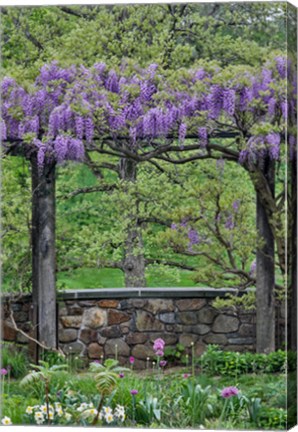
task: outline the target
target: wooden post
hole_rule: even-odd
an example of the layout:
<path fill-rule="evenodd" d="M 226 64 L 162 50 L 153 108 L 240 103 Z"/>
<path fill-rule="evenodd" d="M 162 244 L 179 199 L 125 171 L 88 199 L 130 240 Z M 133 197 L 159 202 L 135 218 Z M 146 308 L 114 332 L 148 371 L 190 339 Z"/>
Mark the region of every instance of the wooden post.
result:
<path fill-rule="evenodd" d="M 274 252 L 274 238 L 263 203 L 257 191 L 257 216 L 256 218 L 258 239 L 263 243 L 257 250 L 256 258 L 257 262 L 257 268 L 256 273 L 257 277 L 256 290 L 256 302 L 257 306 L 256 313 L 256 351 L 260 353 L 268 353 L 275 350 L 275 303 L 274 299 L 275 277 Z M 267 180 L 272 193 L 274 195 L 274 177 L 275 175 L 274 162 L 267 157 L 262 163 L 262 171 Z"/>
<path fill-rule="evenodd" d="M 53 348 L 57 348 L 56 313 L 56 274 L 55 251 L 55 164 L 49 164 L 44 167 L 42 173 L 38 168 L 36 156 L 31 159 L 32 181 L 32 287 L 33 309 L 33 323 L 35 330 L 35 338 L 46 346 Z M 38 347 L 36 347 L 35 360 L 38 358 Z"/>

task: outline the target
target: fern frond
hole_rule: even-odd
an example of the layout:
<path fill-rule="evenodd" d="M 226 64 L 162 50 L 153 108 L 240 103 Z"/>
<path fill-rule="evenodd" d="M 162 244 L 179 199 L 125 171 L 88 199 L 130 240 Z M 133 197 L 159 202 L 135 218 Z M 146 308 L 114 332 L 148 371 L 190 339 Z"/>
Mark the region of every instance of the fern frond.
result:
<path fill-rule="evenodd" d="M 41 372 L 32 371 L 32 372 L 25 376 L 20 382 L 20 386 L 26 386 L 32 384 L 37 381 L 41 379 L 42 377 L 43 376 L 39 373 Z"/>

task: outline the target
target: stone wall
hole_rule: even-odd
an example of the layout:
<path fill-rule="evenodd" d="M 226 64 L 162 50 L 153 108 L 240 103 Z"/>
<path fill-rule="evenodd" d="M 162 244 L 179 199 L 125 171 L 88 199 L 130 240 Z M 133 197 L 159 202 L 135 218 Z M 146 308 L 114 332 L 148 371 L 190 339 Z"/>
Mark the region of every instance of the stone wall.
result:
<path fill-rule="evenodd" d="M 145 368 L 147 357 L 153 358 L 152 343 L 156 338 L 160 337 L 164 339 L 167 346 L 175 347 L 177 343 L 182 344 L 188 351 L 193 341 L 197 357 L 201 355 L 208 344 L 219 344 L 224 350 L 243 351 L 255 351 L 255 316 L 253 312 L 236 311 L 232 309 L 218 310 L 211 305 L 216 296 L 223 296 L 234 290 L 226 290 L 195 288 L 174 288 L 170 289 L 149 288 L 145 289 L 102 289 L 67 291 L 58 295 L 59 345 L 66 354 L 72 353 L 90 360 L 113 357 L 117 348 L 120 363 L 127 364 L 129 356 L 135 357 L 135 368 Z M 19 326 L 25 331 L 30 331 L 30 311 L 31 301 L 30 296 L 26 296 L 12 303 L 15 319 Z M 12 329 L 8 316 L 4 314 L 3 339 L 26 344 L 26 339 Z M 6 298 L 1 304 L 5 311 Z"/>

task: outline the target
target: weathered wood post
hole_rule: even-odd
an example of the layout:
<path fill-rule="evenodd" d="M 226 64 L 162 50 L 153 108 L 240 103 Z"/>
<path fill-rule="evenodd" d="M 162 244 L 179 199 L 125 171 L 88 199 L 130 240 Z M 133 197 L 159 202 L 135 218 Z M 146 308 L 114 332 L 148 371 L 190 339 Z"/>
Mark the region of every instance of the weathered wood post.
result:
<path fill-rule="evenodd" d="M 266 211 L 261 199 L 259 192 L 257 192 L 257 199 L 256 220 L 258 240 L 263 243 L 257 249 L 256 259 L 257 263 L 256 274 L 256 301 L 257 305 L 256 312 L 256 351 L 260 353 L 268 353 L 275 350 L 275 303 L 274 299 L 275 279 L 274 248 L 274 236 L 272 232 Z M 262 162 L 262 172 L 266 179 L 273 195 L 274 195 L 274 181 L 275 173 L 274 162 L 267 157 Z"/>
<path fill-rule="evenodd" d="M 52 348 L 57 348 L 56 301 L 56 274 L 55 251 L 55 163 L 51 163 L 45 164 L 42 171 L 38 168 L 36 155 L 31 158 L 32 182 L 32 286 L 33 308 L 33 323 L 37 340 L 46 346 Z M 36 361 L 38 357 L 38 347 L 36 347 L 35 357 Z"/>

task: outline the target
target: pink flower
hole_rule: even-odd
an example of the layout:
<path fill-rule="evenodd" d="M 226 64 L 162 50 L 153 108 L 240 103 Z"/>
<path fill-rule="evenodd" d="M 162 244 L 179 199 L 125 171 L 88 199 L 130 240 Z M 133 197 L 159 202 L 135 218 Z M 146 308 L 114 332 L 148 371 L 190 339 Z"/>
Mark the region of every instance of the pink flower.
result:
<path fill-rule="evenodd" d="M 160 365 L 161 367 L 165 367 L 167 365 L 167 361 L 163 360 L 161 362 L 160 360 Z"/>
<path fill-rule="evenodd" d="M 224 398 L 230 398 L 230 397 L 238 395 L 239 391 L 236 387 L 232 386 L 224 388 L 221 392 L 221 396 Z"/>
<path fill-rule="evenodd" d="M 158 350 L 158 352 L 157 350 L 155 354 L 159 357 L 163 357 L 164 356 L 164 352 L 162 350 Z"/>
<path fill-rule="evenodd" d="M 8 374 L 8 373 L 7 369 L 3 368 L 0 370 L 0 375 L 2 375 L 3 376 Z"/>
<path fill-rule="evenodd" d="M 138 390 L 134 389 L 133 388 L 130 392 L 132 396 L 133 395 L 134 396 L 138 394 Z"/>
<path fill-rule="evenodd" d="M 184 373 L 183 376 L 184 379 L 186 379 L 190 377 L 190 374 L 186 373 Z"/>
<path fill-rule="evenodd" d="M 133 363 L 134 365 L 135 359 L 132 355 L 130 358 L 129 356 L 129 361 L 132 366 Z"/>
<path fill-rule="evenodd" d="M 153 347 L 154 351 L 159 351 L 159 350 L 163 351 L 165 346 L 165 341 L 163 339 L 159 338 L 155 340 L 154 343 Z"/>
<path fill-rule="evenodd" d="M 101 362 L 98 360 L 94 360 L 93 363 L 95 363 L 99 364 Z"/>
<path fill-rule="evenodd" d="M 120 372 L 122 373 L 119 373 L 119 378 L 124 378 L 124 373 Z"/>

